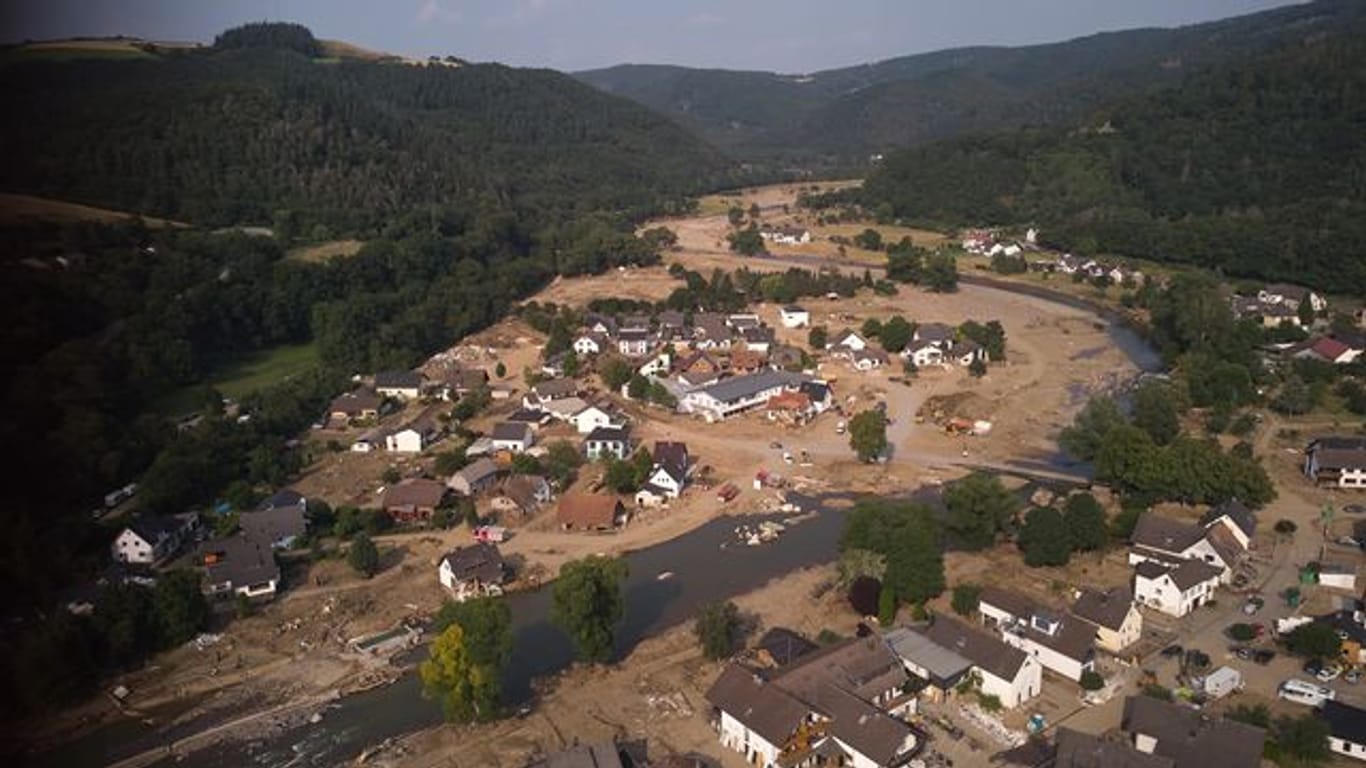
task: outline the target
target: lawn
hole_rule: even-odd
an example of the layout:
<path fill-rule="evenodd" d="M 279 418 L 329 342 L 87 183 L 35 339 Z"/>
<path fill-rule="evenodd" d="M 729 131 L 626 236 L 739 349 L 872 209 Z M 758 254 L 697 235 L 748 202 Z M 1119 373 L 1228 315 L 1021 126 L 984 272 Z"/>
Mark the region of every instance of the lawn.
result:
<path fill-rule="evenodd" d="M 188 386 L 169 394 L 158 402 L 155 410 L 167 416 L 177 416 L 195 410 L 199 404 L 196 399 L 203 386 L 212 386 L 225 396 L 237 400 L 252 392 L 283 381 L 316 366 L 319 361 L 318 350 L 314 343 L 298 345 L 287 345 L 264 350 L 218 371 L 202 384 Z"/>
<path fill-rule="evenodd" d="M 339 257 L 343 258 L 356 255 L 364 244 L 358 240 L 351 239 L 331 241 L 318 244 L 291 249 L 288 254 L 288 258 L 299 261 L 314 263 L 323 263 Z"/>

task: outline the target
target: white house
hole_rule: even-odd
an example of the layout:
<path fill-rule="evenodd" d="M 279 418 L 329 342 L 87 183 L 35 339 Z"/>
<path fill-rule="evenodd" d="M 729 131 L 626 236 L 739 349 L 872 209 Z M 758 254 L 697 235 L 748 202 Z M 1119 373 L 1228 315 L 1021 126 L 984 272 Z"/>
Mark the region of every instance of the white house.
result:
<path fill-rule="evenodd" d="M 992 587 L 983 589 L 980 597 L 979 608 L 984 624 L 997 630 L 1004 642 L 1027 653 L 1038 660 L 1043 667 L 1074 681 L 1079 681 L 1084 672 L 1094 670 L 1094 645 L 1095 633 L 1091 625 L 1060 612 L 1044 608 L 1020 594 Z"/>
<path fill-rule="evenodd" d="M 760 230 L 760 237 L 766 241 L 781 244 L 795 245 L 800 244 L 809 244 L 812 240 L 809 230 L 795 227 L 783 227 L 771 228 L 765 227 Z"/>
<path fill-rule="evenodd" d="M 850 364 L 856 371 L 867 372 L 884 367 L 888 362 L 888 356 L 881 350 L 871 348 L 850 353 Z"/>
<path fill-rule="evenodd" d="M 970 661 L 973 665 L 971 673 L 980 680 L 980 691 L 998 697 L 1005 708 L 1012 709 L 1039 694 L 1042 686 L 1042 667 L 1039 660 L 1019 649 L 1011 646 L 995 636 L 946 616 L 938 616 L 928 628 L 919 631 L 941 648 L 948 650 Z"/>
<path fill-rule="evenodd" d="M 1347 489 L 1366 489 L 1366 438 L 1353 437 L 1326 436 L 1315 438 L 1305 449 L 1304 474 L 1319 485 Z"/>
<path fill-rule="evenodd" d="M 416 400 L 420 395 L 422 380 L 422 375 L 412 371 L 388 371 L 375 374 L 374 391 L 383 396 L 397 398 L 403 400 Z"/>
<path fill-rule="evenodd" d="M 667 352 L 661 352 L 646 361 L 637 368 L 636 372 L 645 377 L 656 377 L 667 376 L 671 368 L 671 355 Z"/>
<path fill-rule="evenodd" d="M 479 542 L 469 546 L 458 548 L 443 556 L 438 567 L 438 579 L 457 603 L 476 597 L 502 594 L 502 587 L 506 574 L 505 564 L 496 546 L 487 542 Z"/>
<path fill-rule="evenodd" d="M 1136 602 L 1142 605 L 1179 618 L 1184 616 L 1213 599 L 1215 591 L 1220 582 L 1220 571 L 1218 567 L 1198 560 L 1186 560 L 1175 566 L 1164 566 L 1152 560 L 1139 563 L 1136 567 L 1133 590 Z"/>
<path fill-rule="evenodd" d="M 866 339 L 851 329 L 844 329 L 826 344 L 826 349 L 833 354 L 848 354 L 866 349 L 869 345 Z"/>
<path fill-rule="evenodd" d="M 1149 512 L 1141 516 L 1131 536 L 1132 547 L 1128 556 L 1130 566 L 1151 561 L 1165 568 L 1189 559 L 1217 567 L 1222 584 L 1232 580 L 1233 567 L 1246 551 L 1231 526 L 1220 520 L 1214 520 L 1205 526 L 1172 519 Z"/>
<path fill-rule="evenodd" d="M 152 564 L 171 556 L 180 548 L 186 535 L 193 530 L 196 518 L 192 515 L 180 515 L 161 517 L 140 516 L 123 529 L 111 545 L 111 556 L 115 561 L 132 564 Z"/>
<path fill-rule="evenodd" d="M 949 352 L 954 346 L 957 334 L 955 327 L 942 323 L 926 323 L 916 327 L 912 337 L 914 342 L 927 342 L 939 347 L 942 351 Z"/>
<path fill-rule="evenodd" d="M 573 424 L 579 434 L 588 434 L 600 427 L 620 427 L 624 425 L 623 421 L 601 407 L 596 405 L 589 405 L 570 417 L 569 421 Z"/>
<path fill-rule="evenodd" d="M 260 543 L 242 534 L 225 539 L 215 540 L 204 545 L 205 589 L 211 595 L 241 595 L 248 598 L 272 597 L 276 593 L 280 579 L 280 570 L 274 559 L 274 552 L 268 543 Z"/>
<path fill-rule="evenodd" d="M 928 341 L 916 341 L 907 346 L 900 355 L 909 360 L 918 368 L 942 364 L 945 355 L 938 345 Z"/>
<path fill-rule="evenodd" d="M 1317 716 L 1328 724 L 1329 732 L 1329 747 L 1332 752 L 1361 761 L 1366 761 L 1366 711 L 1335 700 L 1329 700 L 1317 711 Z"/>
<path fill-rule="evenodd" d="M 793 305 L 788 305 L 781 308 L 779 312 L 780 316 L 780 321 L 783 327 L 791 329 L 806 327 L 810 324 L 810 315 L 809 311 L 799 306 Z"/>
<path fill-rule="evenodd" d="M 438 439 L 440 435 L 440 428 L 436 420 L 427 413 L 393 432 L 386 435 L 384 441 L 386 449 L 391 452 L 402 452 L 417 453 L 423 450 Z"/>
<path fill-rule="evenodd" d="M 681 412 L 701 415 L 710 421 L 721 420 L 740 412 L 766 404 L 769 398 L 784 391 L 794 388 L 810 378 L 803 375 L 768 369 L 752 374 L 724 379 L 712 385 L 686 393 L 681 399 L 679 408 Z"/>
<path fill-rule="evenodd" d="M 1082 589 L 1071 609 L 1073 616 L 1092 625 L 1096 631 L 1095 642 L 1096 646 L 1112 654 L 1118 654 L 1138 641 L 1142 634 L 1142 615 L 1134 605 L 1132 594 L 1128 587 L 1117 587 L 1106 590 Z"/>
<path fill-rule="evenodd" d="M 629 434 L 626 429 L 618 427 L 597 427 L 585 437 L 584 448 L 585 454 L 590 460 L 595 460 L 610 454 L 618 459 L 625 459 L 630 450 Z"/>
<path fill-rule="evenodd" d="M 656 494 L 665 498 L 678 498 L 685 486 L 690 468 L 690 457 L 685 443 L 660 441 L 656 443 L 652 455 L 653 465 L 645 485 Z"/>
<path fill-rule="evenodd" d="M 1258 292 L 1258 299 L 1264 303 L 1271 304 L 1279 304 L 1296 310 L 1306 297 L 1309 299 L 1309 305 L 1315 313 L 1324 312 L 1328 306 L 1327 299 L 1313 291 L 1303 287 L 1281 283 L 1266 286 Z"/>
<path fill-rule="evenodd" d="M 641 357 L 648 354 L 652 340 L 652 336 L 648 330 L 640 329 L 621 330 L 617 337 L 618 350 L 621 355 L 632 358 Z"/>
<path fill-rule="evenodd" d="M 603 349 L 607 342 L 605 338 L 594 333 L 587 333 L 580 336 L 573 341 L 572 348 L 579 357 L 588 357 L 599 354 Z"/>
<path fill-rule="evenodd" d="M 515 453 L 523 453 L 530 449 L 534 441 L 534 432 L 526 423 L 510 422 L 503 422 L 495 425 L 491 436 L 494 451 L 505 450 Z"/>

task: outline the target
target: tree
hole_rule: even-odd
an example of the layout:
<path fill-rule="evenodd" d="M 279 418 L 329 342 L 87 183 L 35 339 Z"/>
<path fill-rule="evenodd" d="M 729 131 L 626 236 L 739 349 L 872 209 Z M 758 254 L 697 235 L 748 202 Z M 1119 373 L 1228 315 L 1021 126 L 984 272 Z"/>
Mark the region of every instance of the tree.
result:
<path fill-rule="evenodd" d="M 1020 504 L 1019 499 L 1004 487 L 996 476 L 980 472 L 976 472 L 948 486 L 943 495 L 944 502 L 948 510 L 947 528 L 959 545 L 968 550 L 982 550 L 992 545 L 997 534 L 1004 530 L 1011 521 Z"/>
<path fill-rule="evenodd" d="M 629 380 L 627 386 L 627 395 L 634 400 L 643 400 L 649 395 L 649 380 L 643 375 L 638 373 L 634 373 Z"/>
<path fill-rule="evenodd" d="M 716 601 L 704 604 L 699 611 L 694 624 L 694 631 L 705 658 L 712 661 L 719 661 L 728 657 L 733 653 L 739 638 L 740 620 L 738 607 L 732 601 Z"/>
<path fill-rule="evenodd" d="M 859 578 L 869 577 L 881 581 L 886 571 L 887 565 L 885 556 L 877 552 L 869 550 L 856 548 L 851 548 L 842 552 L 837 563 L 837 572 L 840 585 L 847 587 Z"/>
<path fill-rule="evenodd" d="M 727 238 L 731 250 L 746 256 L 753 256 L 766 251 L 765 243 L 755 224 L 750 227 L 728 234 Z"/>
<path fill-rule="evenodd" d="M 1094 551 L 1104 546 L 1108 538 L 1105 511 L 1091 493 L 1078 493 L 1068 497 L 1064 506 L 1063 520 L 1074 551 Z"/>
<path fill-rule="evenodd" d="M 401 475 L 398 469 L 391 466 L 382 471 L 381 478 L 385 484 L 390 485 L 397 483 L 401 480 Z"/>
<path fill-rule="evenodd" d="M 1059 443 L 1068 454 L 1079 461 L 1090 461 L 1094 460 L 1108 432 L 1115 427 L 1124 424 L 1125 420 L 1114 400 L 1108 397 L 1092 397 L 1074 420 L 1073 424 L 1063 429 L 1059 437 Z"/>
<path fill-rule="evenodd" d="M 1101 675 L 1092 670 L 1087 669 L 1083 672 L 1079 681 L 1082 688 L 1087 691 L 1094 691 L 1099 690 L 1105 686 L 1105 680 Z"/>
<path fill-rule="evenodd" d="M 861 335 L 867 338 L 877 338 L 881 335 L 883 328 L 881 321 L 873 316 L 864 321 L 861 327 Z"/>
<path fill-rule="evenodd" d="M 886 452 L 888 445 L 886 434 L 886 416 L 881 410 L 870 409 L 861 412 L 849 420 L 850 446 L 856 453 L 860 461 L 871 462 Z"/>
<path fill-rule="evenodd" d="M 507 376 L 507 369 L 505 364 L 503 361 L 499 361 L 496 365 L 494 371 L 496 378 L 502 379 Z"/>
<path fill-rule="evenodd" d="M 1299 376 L 1293 375 L 1288 377 L 1270 404 L 1273 409 L 1281 413 L 1289 415 L 1298 415 L 1306 413 L 1313 408 L 1314 402 L 1310 388 Z"/>
<path fill-rule="evenodd" d="M 1309 292 L 1306 292 L 1300 301 L 1297 307 L 1297 317 L 1303 327 L 1308 328 L 1313 325 L 1316 316 Z"/>
<path fill-rule="evenodd" d="M 985 362 L 979 357 L 973 358 L 968 367 L 969 374 L 975 378 L 981 378 L 985 376 L 987 372 L 987 367 Z"/>
<path fill-rule="evenodd" d="M 352 541 L 348 555 L 348 562 L 353 569 L 368 579 L 375 574 L 379 566 L 379 557 L 377 547 L 366 533 L 360 532 Z"/>
<path fill-rule="evenodd" d="M 1329 726 L 1326 721 L 1311 714 L 1295 718 L 1284 716 L 1277 718 L 1273 730 L 1273 737 L 1279 757 L 1296 760 L 1303 764 L 1313 764 L 1328 760 L 1332 755 L 1329 746 Z"/>
<path fill-rule="evenodd" d="M 883 349 L 891 354 L 902 351 L 911 340 L 913 333 L 913 329 L 910 323 L 901 315 L 895 315 L 883 325 L 879 338 Z"/>
<path fill-rule="evenodd" d="M 570 484 L 577 470 L 583 462 L 583 458 L 577 447 L 565 440 L 559 440 L 548 444 L 544 459 L 544 463 L 548 477 L 563 488 Z"/>
<path fill-rule="evenodd" d="M 638 490 L 639 486 L 636 468 L 632 462 L 615 458 L 609 455 L 605 459 L 607 467 L 603 477 L 604 484 L 614 492 L 620 494 L 631 494 Z"/>
<path fill-rule="evenodd" d="M 610 659 L 614 651 L 614 629 L 623 617 L 624 605 L 621 586 L 627 575 L 628 569 L 624 560 L 594 556 L 565 563 L 561 568 L 553 589 L 552 621 L 569 636 L 580 659 L 591 662 L 604 662 Z"/>
<path fill-rule="evenodd" d="M 453 622 L 441 630 L 429 648 L 429 659 L 419 665 L 419 676 L 422 681 L 424 695 L 440 701 L 445 719 L 449 722 L 466 723 L 492 720 L 498 715 L 501 695 L 502 665 L 480 660 L 474 646 L 475 642 L 462 623 Z M 510 649 L 510 634 L 505 624 L 501 631 L 507 634 Z"/>
<path fill-rule="evenodd" d="M 898 600 L 894 586 L 884 583 L 879 593 L 878 608 L 878 619 L 880 626 L 889 627 L 894 624 L 898 606 Z"/>
<path fill-rule="evenodd" d="M 1229 637 L 1233 640 L 1239 642 L 1248 642 L 1256 638 L 1256 630 L 1249 624 L 1240 622 L 1230 625 L 1226 630 Z"/>
<path fill-rule="evenodd" d="M 183 643 L 194 637 L 206 625 L 211 611 L 201 589 L 199 574 L 189 570 L 178 569 L 159 577 L 152 594 L 152 614 L 156 625 L 161 647 L 172 647 Z"/>
<path fill-rule="evenodd" d="M 823 350 L 826 346 L 828 339 L 828 332 L 825 326 L 813 326 L 808 333 L 808 344 L 811 349 L 816 350 Z"/>
<path fill-rule="evenodd" d="M 951 606 L 953 611 L 960 616 L 970 616 L 978 610 L 980 599 L 981 587 L 975 584 L 965 583 L 954 586 L 952 591 Z"/>
<path fill-rule="evenodd" d="M 453 474 L 463 468 L 468 463 L 468 459 L 463 449 L 455 449 L 439 453 L 434 463 L 434 471 L 439 475 L 445 477 Z"/>
<path fill-rule="evenodd" d="M 877 553 L 885 557 L 886 567 L 883 582 L 891 585 L 902 600 L 918 605 L 940 594 L 945 587 L 941 541 L 933 511 L 924 504 L 873 499 L 858 502 L 848 515 L 841 545 L 842 553 L 860 549 Z"/>
<path fill-rule="evenodd" d="M 880 231 L 871 228 L 867 228 L 853 237 L 853 244 L 858 247 L 866 250 L 875 251 L 880 251 L 883 247 L 883 241 Z"/>
<path fill-rule="evenodd" d="M 955 258 L 949 253 L 936 253 L 929 256 L 925 262 L 923 284 L 932 291 L 943 293 L 953 292 L 957 291 L 958 273 Z"/>
<path fill-rule="evenodd" d="M 634 370 L 629 362 L 619 357 L 611 357 L 598 367 L 605 386 L 613 392 L 619 392 L 624 385 L 631 381 Z"/>
<path fill-rule="evenodd" d="M 1132 424 L 1146 431 L 1156 445 L 1167 445 L 1180 433 L 1180 425 L 1175 396 L 1171 386 L 1160 381 L 1150 380 L 1141 384 L 1134 393 Z"/>
<path fill-rule="evenodd" d="M 1046 566 L 1059 566 L 1067 564 L 1071 551 L 1071 540 L 1061 514 L 1051 507 L 1034 507 L 1026 513 L 1024 523 L 1018 535 L 1018 544 L 1024 555 L 1024 562 L 1031 567 Z"/>
<path fill-rule="evenodd" d="M 1238 705 L 1231 708 L 1226 714 L 1227 719 L 1265 729 L 1270 727 L 1270 713 L 1266 706 L 1262 704 L 1254 705 Z"/>
<path fill-rule="evenodd" d="M 732 205 L 727 212 L 727 216 L 730 226 L 735 227 L 739 227 L 744 220 L 745 213 L 743 209 L 737 205 Z"/>
<path fill-rule="evenodd" d="M 1308 659 L 1335 659 L 1340 652 L 1341 642 L 1332 627 L 1324 623 L 1312 622 L 1297 627 L 1285 636 L 1287 647 L 1291 653 Z"/>

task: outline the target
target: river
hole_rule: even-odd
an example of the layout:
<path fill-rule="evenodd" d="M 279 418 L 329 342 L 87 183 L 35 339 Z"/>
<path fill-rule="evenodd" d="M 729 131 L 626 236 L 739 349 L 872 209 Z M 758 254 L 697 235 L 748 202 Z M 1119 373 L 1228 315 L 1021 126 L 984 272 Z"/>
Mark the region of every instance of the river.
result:
<path fill-rule="evenodd" d="M 736 543 L 734 529 L 740 523 L 754 524 L 760 517 L 722 517 L 673 540 L 625 555 L 630 573 L 625 586 L 626 615 L 617 637 L 618 654 L 625 654 L 640 641 L 690 618 L 702 603 L 744 594 L 788 573 L 834 560 L 844 513 L 823 503 L 840 495 L 805 500 L 804 506 L 817 514 L 789 530 L 775 543 L 750 548 Z M 410 673 L 391 685 L 349 696 L 328 707 L 321 722 L 284 729 L 262 740 L 228 743 L 157 764 L 226 768 L 245 766 L 327 766 L 348 762 L 370 745 L 441 723 L 439 706 L 422 698 L 417 676 Z M 549 622 L 551 595 L 549 588 L 508 596 L 514 635 L 514 654 L 505 679 L 505 693 L 514 705 L 530 699 L 533 680 L 561 671 L 574 660 L 569 640 Z M 218 712 L 211 723 L 200 719 L 160 733 L 138 723 L 124 722 L 106 727 L 38 757 L 39 765 L 80 767 L 101 766 L 184 737 L 226 719 Z M 1024 294 L 1097 313 L 1107 321 L 1108 336 L 1141 371 L 1161 370 L 1161 359 L 1148 343 L 1116 314 L 1083 300 L 1044 289 L 975 276 L 964 276 L 963 282 L 987 288 Z M 663 580 L 657 577 L 666 571 L 674 575 Z M 175 713 L 157 713 L 163 721 Z"/>

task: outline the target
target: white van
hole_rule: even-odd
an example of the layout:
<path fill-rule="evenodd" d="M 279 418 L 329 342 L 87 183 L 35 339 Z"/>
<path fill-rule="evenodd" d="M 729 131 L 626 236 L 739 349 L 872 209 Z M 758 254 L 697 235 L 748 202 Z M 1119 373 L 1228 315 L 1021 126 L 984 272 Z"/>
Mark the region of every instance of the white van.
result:
<path fill-rule="evenodd" d="M 1325 701 L 1334 700 L 1337 694 L 1331 689 L 1306 681 L 1295 679 L 1290 679 L 1283 682 L 1278 689 L 1278 696 L 1288 701 L 1317 707 L 1322 705 Z"/>

